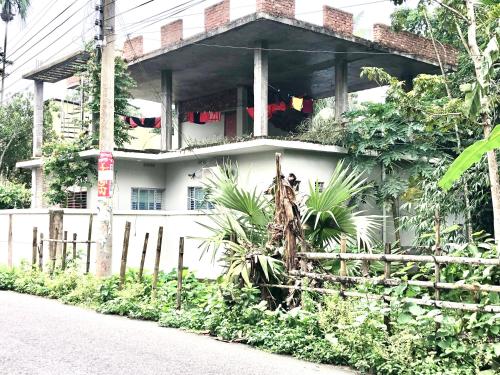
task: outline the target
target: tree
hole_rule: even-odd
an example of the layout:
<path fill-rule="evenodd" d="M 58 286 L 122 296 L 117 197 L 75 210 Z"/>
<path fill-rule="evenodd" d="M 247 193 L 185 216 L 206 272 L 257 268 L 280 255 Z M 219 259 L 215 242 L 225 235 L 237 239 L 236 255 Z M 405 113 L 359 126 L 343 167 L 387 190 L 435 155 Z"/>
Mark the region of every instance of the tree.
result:
<path fill-rule="evenodd" d="M 463 111 L 467 117 L 474 121 L 481 127 L 484 140 L 477 143 L 464 151 L 441 180 L 439 185 L 445 189 L 449 189 L 465 170 L 480 159 L 486 151 L 488 163 L 489 181 L 493 211 L 495 242 L 500 242 L 500 185 L 497 160 L 495 149 L 500 145 L 500 130 L 492 129 L 496 119 L 496 109 L 499 104 L 498 69 L 500 28 L 498 20 L 500 16 L 500 4 L 495 0 L 482 0 L 478 2 L 471 0 L 446 0 L 436 1 L 443 9 L 443 23 L 456 32 L 456 37 L 462 44 L 462 55 L 466 56 L 473 69 L 468 81 L 461 86 L 463 92 L 465 92 Z M 401 4 L 402 0 L 398 0 L 394 2 Z M 467 32 L 467 38 L 463 35 Z M 479 25 L 477 19 L 481 20 Z"/>
<path fill-rule="evenodd" d="M 2 20 L 5 24 L 4 47 L 3 51 L 2 76 L 0 99 L 0 105 L 3 105 L 4 91 L 4 83 L 6 75 L 5 69 L 6 69 L 8 27 L 9 22 L 13 20 L 16 12 L 19 14 L 22 20 L 26 20 L 27 12 L 30 6 L 30 0 L 0 0 L 1 13 L 0 14 Z"/>

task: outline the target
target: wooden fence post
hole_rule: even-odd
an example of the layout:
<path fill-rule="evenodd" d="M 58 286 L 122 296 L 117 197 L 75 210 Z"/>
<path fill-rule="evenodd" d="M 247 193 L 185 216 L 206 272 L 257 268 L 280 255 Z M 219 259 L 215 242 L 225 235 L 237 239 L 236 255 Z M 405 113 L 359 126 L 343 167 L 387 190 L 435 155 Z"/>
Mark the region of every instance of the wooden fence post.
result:
<path fill-rule="evenodd" d="M 42 271 L 43 271 L 43 241 L 44 237 L 43 233 L 40 233 L 40 243 L 38 251 L 39 251 L 38 261 L 39 263 L 39 270 Z"/>
<path fill-rule="evenodd" d="M 435 256 L 441 256 L 441 247 L 440 242 L 441 244 L 440 221 L 440 214 L 439 209 L 435 209 Z M 440 264 L 437 262 L 435 262 L 435 286 L 440 282 Z M 440 292 L 438 288 L 435 288 L 434 293 L 435 301 L 439 300 L 440 296 Z"/>
<path fill-rule="evenodd" d="M 347 271 L 346 262 L 345 260 L 340 260 L 340 270 L 339 272 L 340 276 L 345 276 L 347 275 Z M 347 245 L 346 241 L 346 237 L 343 235 L 341 235 L 340 246 L 340 253 L 346 253 Z"/>
<path fill-rule="evenodd" d="M 145 261 L 145 257 L 146 255 L 149 238 L 149 233 L 146 233 L 145 235 L 142 253 L 141 258 L 140 266 L 139 270 L 139 274 L 138 276 L 140 281 L 142 281 L 143 274 Z"/>
<path fill-rule="evenodd" d="M 13 218 L 12 214 L 9 214 L 8 219 L 9 217 L 8 230 L 8 267 L 11 268 L 13 267 Z"/>
<path fill-rule="evenodd" d="M 129 244 L 130 232 L 131 223 L 128 221 L 126 221 L 124 235 L 122 254 L 121 261 L 120 274 L 119 289 L 122 289 L 125 281 L 126 270 L 126 266 L 128 253 Z"/>
<path fill-rule="evenodd" d="M 391 275 L 391 263 L 384 258 L 384 280 L 390 279 Z M 389 311 L 385 314 L 384 315 L 384 323 L 387 328 L 387 332 L 390 334 L 391 330 L 390 325 L 390 308 Z M 389 255 L 387 254 L 391 254 L 391 245 L 390 243 L 386 243 L 384 249 L 384 254 Z M 390 307 L 390 303 L 386 304 Z"/>
<path fill-rule="evenodd" d="M 157 287 L 159 268 L 161 252 L 163 233 L 163 227 L 161 226 L 159 227 L 158 236 L 156 254 L 154 270 L 152 284 L 152 299 L 156 299 L 157 297 Z"/>
<path fill-rule="evenodd" d="M 62 257 L 62 262 L 61 267 L 62 265 L 62 270 L 65 270 L 66 266 L 67 248 L 68 231 L 64 231 L 63 240 L 64 240 L 63 244 Z"/>
<path fill-rule="evenodd" d="M 51 262 L 50 265 L 50 269 L 49 271 L 51 275 L 54 273 L 56 265 L 56 261 L 57 251 L 55 246 L 52 245 L 58 245 L 57 242 L 51 241 L 50 242 L 51 238 L 49 238 L 49 247 L 52 246 L 52 249 L 50 253 Z M 54 238 L 52 239 L 58 239 L 59 235 L 59 227 L 55 227 L 54 230 Z"/>
<path fill-rule="evenodd" d="M 32 269 L 36 269 L 37 263 L 36 265 L 37 260 L 37 256 L 38 236 L 38 231 L 37 227 L 33 227 L 33 231 L 32 248 Z"/>
<path fill-rule="evenodd" d="M 87 241 L 88 239 L 87 246 L 86 265 L 86 272 L 84 273 L 89 273 L 90 267 L 90 256 L 91 248 L 92 230 L 93 218 L 93 214 L 91 213 L 89 217 L 88 236 Z"/>
<path fill-rule="evenodd" d="M 77 254 L 76 247 L 77 233 L 73 233 L 73 241 L 72 246 L 73 244 L 72 253 L 72 257 L 73 261 L 76 261 Z"/>
<path fill-rule="evenodd" d="M 49 231 L 48 240 L 62 240 L 63 233 L 64 211 L 60 209 L 50 209 L 49 212 Z M 55 268 L 55 260 L 62 255 L 62 242 L 51 241 L 48 243 L 49 251 L 49 255 L 52 262 L 54 263 L 52 267 L 52 273 Z"/>
<path fill-rule="evenodd" d="M 184 237 L 180 237 L 179 242 L 178 266 L 177 273 L 177 303 L 176 307 L 179 311 L 181 307 L 182 298 L 181 300 L 182 286 L 182 280 L 183 266 L 184 244 Z"/>

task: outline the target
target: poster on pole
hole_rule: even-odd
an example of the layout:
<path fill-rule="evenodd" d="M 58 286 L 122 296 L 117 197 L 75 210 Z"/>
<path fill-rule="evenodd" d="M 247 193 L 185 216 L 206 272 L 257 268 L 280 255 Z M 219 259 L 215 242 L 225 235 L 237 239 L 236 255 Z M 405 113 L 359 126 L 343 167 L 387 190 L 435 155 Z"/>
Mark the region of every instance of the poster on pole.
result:
<path fill-rule="evenodd" d="M 109 198 L 112 196 L 114 167 L 114 161 L 113 156 L 111 152 L 100 152 L 98 160 L 98 182 L 97 186 L 98 190 L 98 198 Z"/>

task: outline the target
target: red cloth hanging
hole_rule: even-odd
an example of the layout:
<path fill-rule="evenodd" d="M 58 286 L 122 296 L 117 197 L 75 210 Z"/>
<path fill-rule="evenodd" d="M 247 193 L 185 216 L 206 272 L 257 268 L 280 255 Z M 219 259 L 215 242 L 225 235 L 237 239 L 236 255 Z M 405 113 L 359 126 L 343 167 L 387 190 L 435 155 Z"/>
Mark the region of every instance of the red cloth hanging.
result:
<path fill-rule="evenodd" d="M 303 101 L 303 105 L 302 112 L 308 114 L 313 112 L 313 99 L 304 99 Z"/>
<path fill-rule="evenodd" d="M 268 119 L 272 119 L 271 118 L 274 112 L 279 111 L 286 111 L 287 107 L 285 101 L 284 103 L 283 101 L 278 104 L 269 104 L 268 107 Z M 252 119 L 254 119 L 254 107 L 248 107 L 246 108 L 247 112 Z"/>

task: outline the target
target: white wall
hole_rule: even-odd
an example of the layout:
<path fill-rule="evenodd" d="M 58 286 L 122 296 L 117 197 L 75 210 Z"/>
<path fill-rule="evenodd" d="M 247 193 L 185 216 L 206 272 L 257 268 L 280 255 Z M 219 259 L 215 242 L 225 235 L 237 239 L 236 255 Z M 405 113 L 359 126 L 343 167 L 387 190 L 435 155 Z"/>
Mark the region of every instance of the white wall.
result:
<path fill-rule="evenodd" d="M 181 142 L 182 147 L 187 147 L 194 142 L 201 142 L 205 141 L 210 142 L 214 142 L 224 138 L 224 116 L 222 113 L 221 121 L 215 122 L 209 122 L 205 124 L 196 124 L 189 122 L 183 122 L 181 126 L 182 139 Z"/>
<path fill-rule="evenodd" d="M 169 271 L 177 266 L 179 237 L 186 237 L 185 244 L 184 265 L 196 273 L 199 278 L 215 278 L 221 273 L 221 267 L 211 262 L 211 254 L 207 254 L 201 259 L 202 252 L 199 247 L 201 240 L 187 238 L 191 236 L 204 236 L 208 235 L 207 231 L 200 226 L 193 227 L 195 221 L 209 224 L 209 217 L 193 211 L 190 215 L 160 212 L 149 213 L 129 211 L 114 214 L 113 223 L 114 228 L 113 239 L 113 252 L 112 267 L 114 274 L 119 272 L 125 222 L 131 221 L 131 231 L 127 265 L 131 267 L 139 267 L 145 232 L 150 232 L 148 248 L 146 257 L 145 268 L 150 271 L 154 268 L 154 264 L 157 242 L 157 236 L 159 225 L 164 227 L 160 270 Z M 38 232 L 43 234 L 47 239 L 48 231 L 48 210 L 32 210 L 0 210 L 0 264 L 7 265 L 8 253 L 7 241 L 8 237 L 8 225 L 9 213 L 13 218 L 13 265 L 19 265 L 22 260 L 30 261 L 32 252 L 32 231 L 34 226 L 38 227 Z M 73 233 L 77 233 L 78 240 L 87 239 L 89 216 L 90 211 L 84 210 L 65 210 L 64 221 L 64 230 L 68 231 L 68 237 L 72 238 Z M 84 268 L 86 249 L 86 244 L 78 244 L 77 251 L 82 254 L 81 269 L 83 273 Z M 91 249 L 91 272 L 95 271 L 95 243 Z M 48 248 L 46 243 L 44 249 L 44 261 L 49 262 Z M 94 215 L 93 234 L 97 228 Z M 72 247 L 68 246 L 68 253 L 72 253 Z"/>

